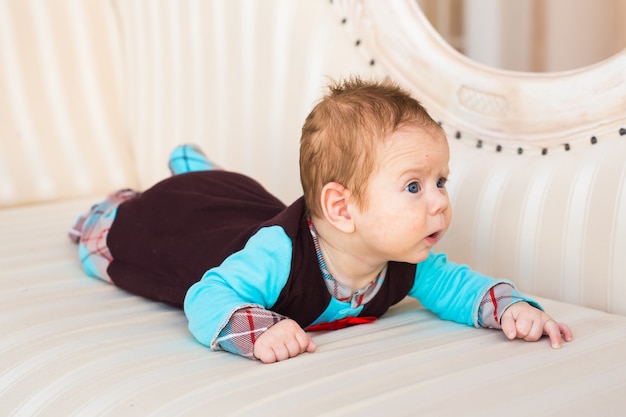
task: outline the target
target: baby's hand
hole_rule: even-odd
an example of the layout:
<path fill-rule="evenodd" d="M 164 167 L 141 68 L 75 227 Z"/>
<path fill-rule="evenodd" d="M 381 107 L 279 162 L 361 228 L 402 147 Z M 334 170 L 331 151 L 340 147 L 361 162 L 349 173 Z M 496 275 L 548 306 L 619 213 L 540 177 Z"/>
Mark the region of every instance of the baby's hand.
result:
<path fill-rule="evenodd" d="M 272 326 L 261 335 L 255 342 L 253 353 L 255 357 L 265 363 L 271 363 L 291 358 L 305 352 L 315 352 L 316 346 L 311 338 L 294 320 L 288 319 L 284 319 Z"/>
<path fill-rule="evenodd" d="M 501 318 L 501 326 L 502 330 L 508 339 L 522 338 L 526 341 L 537 341 L 544 335 L 548 335 L 552 348 L 560 348 L 562 344 L 562 340 L 569 342 L 573 339 L 572 332 L 566 324 L 562 323 L 558 323 L 545 313 L 525 302 L 520 302 L 514 304 L 507 308 Z"/>

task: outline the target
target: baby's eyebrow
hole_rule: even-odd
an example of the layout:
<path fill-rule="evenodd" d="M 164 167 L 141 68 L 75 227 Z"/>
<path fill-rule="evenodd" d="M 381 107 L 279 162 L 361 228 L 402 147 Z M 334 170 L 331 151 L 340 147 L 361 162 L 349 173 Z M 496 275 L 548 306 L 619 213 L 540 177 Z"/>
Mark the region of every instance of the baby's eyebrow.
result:
<path fill-rule="evenodd" d="M 447 178 L 450 174 L 450 170 L 447 166 L 437 171 L 435 170 L 431 170 L 432 166 L 416 165 L 402 172 L 403 177 L 404 176 L 420 174 L 421 175 L 425 173 L 431 172 L 435 172 L 439 175 Z"/>
<path fill-rule="evenodd" d="M 415 166 L 417 167 L 412 167 L 401 172 L 401 176 L 403 177 L 414 176 L 419 176 L 425 172 L 426 171 L 422 168 L 424 167 L 419 167 Z"/>

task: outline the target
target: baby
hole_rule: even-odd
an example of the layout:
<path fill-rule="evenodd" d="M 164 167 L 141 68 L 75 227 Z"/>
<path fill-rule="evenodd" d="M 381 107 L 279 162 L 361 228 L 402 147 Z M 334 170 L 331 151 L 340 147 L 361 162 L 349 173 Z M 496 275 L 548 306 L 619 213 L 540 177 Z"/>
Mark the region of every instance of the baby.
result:
<path fill-rule="evenodd" d="M 191 332 L 203 345 L 271 363 L 316 350 L 311 331 L 333 329 L 375 320 L 408 294 L 441 318 L 473 326 L 502 329 L 507 338 L 536 341 L 546 334 L 555 349 L 573 338 L 569 327 L 550 318 L 537 303 L 520 294 L 511 282 L 482 275 L 464 266 L 448 262 L 445 255 L 431 251 L 449 227 L 452 213 L 446 188 L 449 156 L 448 142 L 441 128 L 411 95 L 390 81 L 367 81 L 355 77 L 330 86 L 326 95 L 309 114 L 301 131 L 300 172 L 304 196 L 287 207 L 251 178 L 215 167 L 196 146 L 184 145 L 175 149 L 169 161 L 173 176 L 140 193 L 129 190 L 117 191 L 80 218 L 70 234 L 79 245 L 79 256 L 86 272 L 136 294 L 184 308 Z"/>

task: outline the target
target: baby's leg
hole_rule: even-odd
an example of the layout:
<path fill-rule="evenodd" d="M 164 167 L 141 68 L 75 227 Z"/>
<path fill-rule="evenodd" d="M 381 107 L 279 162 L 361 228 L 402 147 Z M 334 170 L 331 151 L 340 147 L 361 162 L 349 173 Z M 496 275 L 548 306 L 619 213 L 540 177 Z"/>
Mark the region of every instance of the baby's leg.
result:
<path fill-rule="evenodd" d="M 92 207 L 89 212 L 80 216 L 69 232 L 69 236 L 71 240 L 78 244 L 79 258 L 85 272 L 90 276 L 99 278 L 110 283 L 112 282 L 108 274 L 107 269 L 112 259 L 111 254 L 106 243 L 107 236 L 116 214 L 118 206 L 123 202 L 138 195 L 135 191 L 126 189 L 109 194 L 106 199 Z"/>
<path fill-rule="evenodd" d="M 82 266 L 88 275 L 102 279 L 108 282 L 112 282 L 107 270 L 112 258 L 106 243 L 108 233 L 117 212 L 117 208 L 121 203 L 138 195 L 140 193 L 130 190 L 121 190 L 110 194 L 104 201 L 94 205 L 87 213 L 80 216 L 69 231 L 69 236 L 72 241 L 78 244 L 79 255 Z M 212 163 L 196 145 L 187 144 L 176 147 L 171 154 L 168 165 L 173 175 L 190 172 L 222 169 L 217 165 Z"/>
<path fill-rule="evenodd" d="M 185 144 L 177 147 L 171 152 L 168 165 L 172 175 L 176 175 L 190 172 L 214 170 L 221 170 L 222 168 L 209 160 L 203 152 L 197 145 L 189 144 Z"/>

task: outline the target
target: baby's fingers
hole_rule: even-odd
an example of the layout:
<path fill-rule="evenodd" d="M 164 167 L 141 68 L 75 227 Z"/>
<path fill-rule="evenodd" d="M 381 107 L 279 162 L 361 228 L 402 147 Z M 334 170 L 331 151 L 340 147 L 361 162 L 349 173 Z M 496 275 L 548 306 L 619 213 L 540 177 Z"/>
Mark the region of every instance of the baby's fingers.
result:
<path fill-rule="evenodd" d="M 504 314 L 501 319 L 501 329 L 507 338 L 511 340 L 515 339 L 517 337 L 517 333 L 516 322 L 514 318 L 511 314 Z"/>
<path fill-rule="evenodd" d="M 512 314 L 504 314 L 501 320 L 501 327 L 507 338 L 511 340 L 517 338 L 527 341 L 536 341 L 540 339 L 544 333 L 544 327 L 541 321 L 531 316 L 525 315 L 516 316 Z"/>
<path fill-rule="evenodd" d="M 550 341 L 551 347 L 557 349 L 562 346 L 562 341 L 570 342 L 573 338 L 572 332 L 566 324 L 562 323 L 558 323 L 550 318 L 544 325 L 544 334 L 548 336 Z"/>
<path fill-rule="evenodd" d="M 300 353 L 309 352 L 313 353 L 316 349 L 316 346 L 312 339 L 305 331 L 302 332 L 296 335 L 300 351 Z"/>
<path fill-rule="evenodd" d="M 298 355 L 307 351 L 307 349 L 312 341 L 310 337 L 303 331 L 296 333 L 293 337 L 286 342 L 285 345 L 288 351 L 290 357 L 294 357 Z"/>
<path fill-rule="evenodd" d="M 551 347 L 557 349 L 561 347 L 562 341 L 561 332 L 557 322 L 551 319 L 544 324 L 544 328 L 543 333 L 548 336 L 550 341 Z"/>
<path fill-rule="evenodd" d="M 307 333 L 294 321 L 290 319 L 285 319 L 272 326 L 258 337 L 254 345 L 253 355 L 264 363 L 270 363 L 284 360 L 295 357 L 304 352 L 314 352 L 316 348 L 315 344 Z"/>

